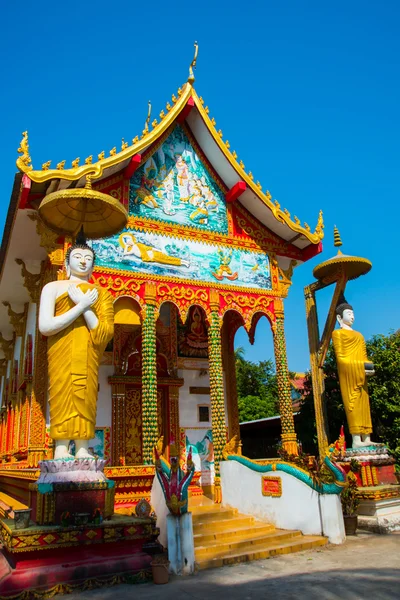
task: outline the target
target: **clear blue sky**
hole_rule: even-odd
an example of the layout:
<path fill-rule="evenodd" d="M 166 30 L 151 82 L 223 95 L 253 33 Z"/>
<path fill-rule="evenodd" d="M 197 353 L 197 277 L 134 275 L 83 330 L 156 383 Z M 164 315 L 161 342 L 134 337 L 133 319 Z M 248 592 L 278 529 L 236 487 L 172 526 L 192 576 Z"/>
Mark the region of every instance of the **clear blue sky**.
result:
<path fill-rule="evenodd" d="M 36 168 L 49 159 L 55 162 L 89 156 L 119 145 L 122 137 L 129 140 L 142 131 L 148 99 L 152 100 L 154 117 L 186 79 L 195 39 L 200 45 L 195 89 L 203 96 L 224 135 L 251 171 L 282 205 L 314 227 L 320 207 L 324 212 L 326 226 L 323 258 L 333 255 L 332 231 L 334 223 L 339 227 L 344 243 L 343 252 L 369 257 L 374 267 L 368 276 L 349 284 L 347 294 L 356 311 L 356 326 L 366 337 L 400 327 L 400 289 L 397 258 L 400 228 L 400 127 L 399 118 L 400 96 L 400 4 L 397 0 L 329 3 L 303 0 L 235 2 L 225 0 L 182 3 L 117 1 L 21 2 L 3 4 L 0 41 L 2 61 L 1 73 L 0 220 L 3 225 L 11 191 L 18 145 L 23 130 L 28 129 L 33 162 Z M 303 293 L 303 286 L 311 281 L 316 258 L 297 269 L 286 306 L 286 328 L 290 369 L 305 370 L 309 364 Z M 255 346 L 246 350 L 248 359 L 257 360 L 272 356 L 271 336 L 265 323 L 260 325 Z M 244 336 L 239 332 L 236 344 L 244 345 Z M 327 297 L 324 293 L 322 307 L 326 307 Z"/>

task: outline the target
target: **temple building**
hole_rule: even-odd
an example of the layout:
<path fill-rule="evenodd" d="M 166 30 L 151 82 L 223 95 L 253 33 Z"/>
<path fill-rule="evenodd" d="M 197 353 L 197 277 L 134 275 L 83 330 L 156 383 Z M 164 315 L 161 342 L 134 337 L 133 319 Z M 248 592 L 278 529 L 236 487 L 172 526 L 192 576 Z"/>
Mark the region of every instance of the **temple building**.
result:
<path fill-rule="evenodd" d="M 91 241 L 96 257 L 92 282 L 107 289 L 114 297 L 115 321 L 114 337 L 102 357 L 99 378 L 96 435 L 89 445 L 92 453 L 107 460 L 106 476 L 116 482 L 115 512 L 129 511 L 142 498 L 148 498 L 154 474 L 153 448 L 162 436 L 166 454 L 172 442 L 178 447 L 183 462 L 190 447 L 195 461 L 197 491 L 220 501 L 219 466 L 226 441 L 239 434 L 234 351 L 235 332 L 243 325 L 253 343 L 260 317 L 266 316 L 271 326 L 277 371 L 283 447 L 294 453 L 297 447 L 285 342 L 284 307 L 294 268 L 321 252 L 323 233 L 322 214 L 317 215 L 315 231 L 280 206 L 249 172 L 209 114 L 209 109 L 195 90 L 193 73 L 153 121 L 150 112 L 142 134 L 121 146 L 80 161 L 76 158 L 70 167 L 63 161 L 54 166 L 48 160 L 38 171 L 30 162 L 27 131 L 23 135 L 1 249 L 0 311 L 1 359 L 0 481 L 2 492 L 31 507 L 31 485 L 38 477 L 38 461 L 54 456 L 49 427 L 46 340 L 38 331 L 38 309 L 41 290 L 48 281 L 65 278 L 65 256 L 71 240 L 48 229 L 37 213 L 40 202 L 53 191 L 85 187 L 90 180 L 92 187 L 117 199 L 130 214 L 126 228 L 112 237 Z"/>

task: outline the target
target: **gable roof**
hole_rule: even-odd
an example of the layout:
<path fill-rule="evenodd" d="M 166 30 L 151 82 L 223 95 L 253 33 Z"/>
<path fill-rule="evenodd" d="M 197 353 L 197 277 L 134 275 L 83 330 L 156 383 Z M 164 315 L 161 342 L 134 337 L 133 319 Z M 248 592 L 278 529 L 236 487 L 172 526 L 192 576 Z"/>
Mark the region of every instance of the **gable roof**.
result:
<path fill-rule="evenodd" d="M 104 152 L 99 154 L 96 162 L 92 162 L 92 157 L 87 158 L 84 165 L 79 165 L 76 160 L 73 167 L 65 169 L 63 163 L 59 163 L 55 169 L 50 169 L 50 161 L 44 164 L 42 170 L 34 170 L 30 160 L 27 131 L 23 135 L 23 139 L 18 150 L 20 154 L 17 160 L 17 166 L 32 182 L 31 193 L 41 195 L 71 186 L 76 187 L 84 186 L 87 174 L 95 179 L 94 188 L 98 182 L 129 168 L 130 163 L 141 161 L 144 153 L 170 128 L 176 123 L 186 122 L 205 156 L 228 189 L 232 189 L 240 181 L 246 185 L 238 201 L 259 221 L 284 241 L 304 251 L 304 260 L 321 251 L 321 241 L 323 237 L 323 227 L 322 210 L 319 214 L 316 227 L 314 231 L 306 224 L 302 225 L 296 216 L 292 217 L 286 209 L 282 209 L 277 201 L 273 202 L 269 191 L 263 192 L 259 182 L 255 182 L 251 172 L 246 172 L 244 164 L 230 148 L 229 142 L 223 140 L 222 131 L 217 130 L 215 120 L 209 117 L 209 108 L 205 107 L 203 99 L 198 96 L 193 86 L 193 82 L 189 77 L 189 81 L 172 96 L 172 104 L 167 103 L 166 113 L 161 110 L 159 122 L 154 118 L 151 129 L 149 125 L 150 115 L 141 136 L 134 138 L 130 146 L 124 141 L 118 153 L 114 147 L 110 152 L 110 156 L 105 157 Z"/>

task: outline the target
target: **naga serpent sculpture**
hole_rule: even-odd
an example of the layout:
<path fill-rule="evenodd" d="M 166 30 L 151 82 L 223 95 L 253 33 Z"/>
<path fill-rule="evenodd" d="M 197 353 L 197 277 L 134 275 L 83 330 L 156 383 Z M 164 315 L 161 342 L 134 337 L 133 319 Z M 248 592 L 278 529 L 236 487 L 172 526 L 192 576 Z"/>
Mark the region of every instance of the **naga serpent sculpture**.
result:
<path fill-rule="evenodd" d="M 264 473 L 280 471 L 287 473 L 306 484 L 315 491 L 321 494 L 340 494 L 347 483 L 347 477 L 345 471 L 334 461 L 341 453 L 344 446 L 344 435 L 341 435 L 337 441 L 329 446 L 328 450 L 323 462 L 327 468 L 333 475 L 334 481 L 330 483 L 320 482 L 308 471 L 292 463 L 284 461 L 279 461 L 268 464 L 261 464 L 241 455 L 240 447 L 241 443 L 236 435 L 226 445 L 223 452 L 223 456 L 224 460 L 236 461 L 254 471 L 260 473 Z"/>

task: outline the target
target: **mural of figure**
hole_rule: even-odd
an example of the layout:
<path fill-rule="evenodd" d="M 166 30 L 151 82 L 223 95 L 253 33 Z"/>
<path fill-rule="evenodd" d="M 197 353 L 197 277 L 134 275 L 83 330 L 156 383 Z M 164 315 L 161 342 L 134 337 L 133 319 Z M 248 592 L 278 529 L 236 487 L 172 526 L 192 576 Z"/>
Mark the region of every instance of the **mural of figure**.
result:
<path fill-rule="evenodd" d="M 195 187 L 195 195 L 191 197 L 191 201 L 196 208 L 190 215 L 190 220 L 195 223 L 203 224 L 207 224 L 209 215 L 206 207 L 204 199 L 201 195 L 199 188 Z"/>
<path fill-rule="evenodd" d="M 155 182 L 154 176 L 156 172 L 150 171 L 151 177 L 142 176 L 140 187 L 136 191 L 135 204 L 142 204 L 150 208 L 157 208 L 158 204 L 153 194 L 153 189 Z"/>
<path fill-rule="evenodd" d="M 173 209 L 174 195 L 174 183 L 172 178 L 169 176 L 165 182 L 164 191 L 165 198 L 163 208 L 163 212 L 167 215 L 173 215 L 177 212 Z"/>
<path fill-rule="evenodd" d="M 186 343 L 190 346 L 196 348 L 203 348 L 207 349 L 208 345 L 208 339 L 207 330 L 202 318 L 202 314 L 198 307 L 195 307 L 191 316 L 191 321 L 189 331 L 186 338 Z"/>
<path fill-rule="evenodd" d="M 171 256 L 153 247 L 138 242 L 132 233 L 124 233 L 119 236 L 119 242 L 123 250 L 124 256 L 134 256 L 140 259 L 144 262 L 147 262 L 188 267 L 190 266 L 190 261 Z"/>
<path fill-rule="evenodd" d="M 212 438 L 212 431 L 207 429 L 202 439 L 199 439 L 197 433 L 202 434 L 202 432 L 198 432 L 188 430 L 186 436 L 186 449 L 187 453 L 192 452 L 193 461 L 195 464 L 196 471 L 201 471 L 201 485 L 211 485 L 214 478 L 214 448 Z M 192 439 L 189 439 L 188 434 L 189 434 Z"/>
<path fill-rule="evenodd" d="M 230 265 L 232 258 L 233 253 L 232 250 L 227 252 L 226 254 L 221 250 L 219 250 L 218 253 L 220 264 L 216 272 L 211 273 L 217 280 L 221 281 L 226 278 L 232 281 L 238 279 L 238 272 L 233 273 L 229 265 Z"/>
<path fill-rule="evenodd" d="M 207 211 L 213 211 L 218 212 L 218 203 L 214 195 L 208 185 L 206 181 L 205 176 L 202 176 L 199 184 L 201 191 L 201 193 L 205 200 Z"/>
<path fill-rule="evenodd" d="M 177 171 L 177 180 L 179 191 L 181 201 L 186 203 L 189 199 L 190 194 L 189 187 L 189 176 L 188 167 L 186 163 L 181 154 L 175 154 L 175 158 L 176 160 L 175 164 Z"/>

